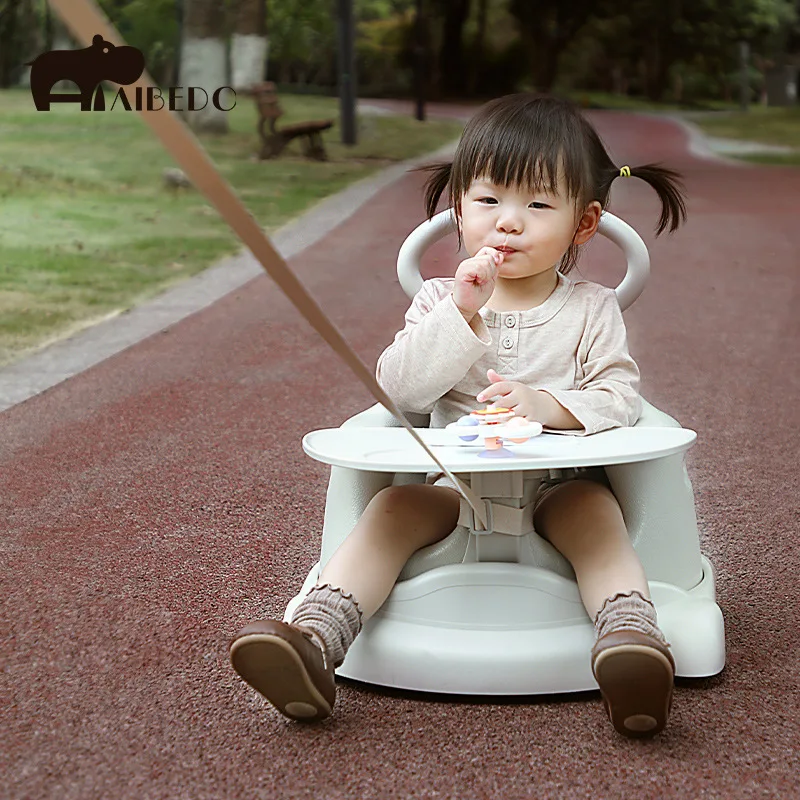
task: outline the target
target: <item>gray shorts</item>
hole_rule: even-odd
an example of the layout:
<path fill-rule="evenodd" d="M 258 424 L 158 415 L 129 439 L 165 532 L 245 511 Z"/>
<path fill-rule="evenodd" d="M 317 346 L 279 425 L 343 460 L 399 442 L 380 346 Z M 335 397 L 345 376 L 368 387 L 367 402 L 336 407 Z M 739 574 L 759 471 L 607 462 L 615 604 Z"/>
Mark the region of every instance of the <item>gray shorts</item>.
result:
<path fill-rule="evenodd" d="M 535 499 L 534 514 L 543 500 L 559 486 L 565 483 L 576 480 L 588 480 L 599 483 L 610 489 L 610 486 L 605 471 L 602 467 L 580 467 L 551 471 L 550 477 L 542 478 L 536 492 Z M 551 474 L 561 472 L 557 477 Z"/>
<path fill-rule="evenodd" d="M 589 480 L 600 483 L 610 489 L 610 486 L 605 471 L 602 467 L 579 467 L 556 470 L 550 470 L 550 475 L 543 477 L 526 477 L 523 490 L 525 496 L 529 497 L 533 491 L 534 515 L 545 498 L 561 485 L 574 480 Z M 430 485 L 446 487 L 458 491 L 452 481 L 440 472 L 428 474 L 426 481 Z M 534 488 L 533 481 L 539 482 Z"/>

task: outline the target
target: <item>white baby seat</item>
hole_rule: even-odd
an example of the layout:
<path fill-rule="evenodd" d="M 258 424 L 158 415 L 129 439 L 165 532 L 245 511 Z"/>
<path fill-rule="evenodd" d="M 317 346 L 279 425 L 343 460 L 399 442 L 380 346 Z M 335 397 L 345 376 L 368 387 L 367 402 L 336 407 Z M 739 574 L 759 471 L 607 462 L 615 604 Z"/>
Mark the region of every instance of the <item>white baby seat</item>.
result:
<path fill-rule="evenodd" d="M 440 542 L 416 552 L 407 563 L 386 603 L 365 625 L 336 673 L 344 677 L 396 688 L 447 693 L 490 695 L 544 694 L 597 689 L 589 664 L 594 628 L 583 607 L 571 567 L 555 548 L 533 531 L 523 535 L 471 531 L 462 525 Z M 710 676 L 722 670 L 725 659 L 723 618 L 715 599 L 713 566 L 700 552 L 693 493 L 684 462 L 685 452 L 649 460 L 605 466 L 609 482 L 621 505 L 629 533 L 645 569 L 661 626 L 672 646 L 679 677 Z M 312 588 L 322 567 L 354 527 L 372 497 L 385 486 L 424 481 L 425 474 L 391 473 L 332 466 L 327 496 L 320 561 L 311 570 L 300 592 L 289 604 L 284 618 L 288 621 L 301 598 Z M 627 274 L 615 291 L 623 311 L 641 294 L 649 274 L 649 257 L 643 241 L 630 226 L 608 213 L 603 213 L 598 231 L 622 248 L 628 263 Z M 452 213 L 445 210 L 410 233 L 398 254 L 398 276 L 407 296 L 413 297 L 422 284 L 419 262 L 427 247 L 455 230 Z M 347 420 L 342 427 L 399 427 L 399 422 L 379 403 Z M 525 503 L 517 477 L 515 490 L 506 490 L 515 480 L 480 491 L 500 504 L 519 507 Z M 676 421 L 646 402 L 637 426 L 681 428 Z M 428 415 L 407 415 L 416 428 L 428 427 Z"/>

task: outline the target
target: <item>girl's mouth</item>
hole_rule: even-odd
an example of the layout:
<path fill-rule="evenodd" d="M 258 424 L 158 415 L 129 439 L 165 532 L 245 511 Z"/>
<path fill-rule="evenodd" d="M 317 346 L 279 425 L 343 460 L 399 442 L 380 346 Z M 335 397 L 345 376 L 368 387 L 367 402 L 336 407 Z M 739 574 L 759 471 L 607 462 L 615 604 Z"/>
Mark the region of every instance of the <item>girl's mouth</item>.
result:
<path fill-rule="evenodd" d="M 505 246 L 499 246 L 501 247 L 496 247 L 495 249 L 507 255 L 517 252 L 514 248 L 509 247 Z"/>

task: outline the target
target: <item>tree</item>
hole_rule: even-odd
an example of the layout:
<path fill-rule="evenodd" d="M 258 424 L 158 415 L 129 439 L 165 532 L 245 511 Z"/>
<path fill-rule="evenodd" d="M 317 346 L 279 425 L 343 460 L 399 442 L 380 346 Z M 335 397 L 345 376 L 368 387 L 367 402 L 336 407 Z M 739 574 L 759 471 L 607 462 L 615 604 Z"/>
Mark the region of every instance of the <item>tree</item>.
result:
<path fill-rule="evenodd" d="M 333 0 L 281 0 L 270 5 L 270 76 L 279 83 L 314 84 L 332 86 L 336 84 L 336 19 Z"/>
<path fill-rule="evenodd" d="M 435 7 L 442 20 L 442 37 L 438 57 L 440 88 L 444 95 L 463 94 L 465 87 L 465 60 L 463 42 L 463 30 L 470 12 L 471 0 L 437 0 Z"/>
<path fill-rule="evenodd" d="M 235 0 L 233 8 L 234 18 L 234 27 L 231 43 L 231 63 L 232 85 L 237 91 L 246 89 L 256 83 L 260 82 L 265 78 L 268 41 L 266 30 L 266 0 Z"/>
<path fill-rule="evenodd" d="M 178 66 L 179 34 L 179 16 L 181 12 L 182 0 L 101 0 L 101 6 L 128 45 L 134 46 L 143 53 L 147 70 L 157 84 L 164 86 L 179 86 Z"/>
<path fill-rule="evenodd" d="M 558 73 L 558 62 L 562 52 L 591 17 L 597 6 L 596 0 L 576 0 L 566 3 L 561 0 L 541 0 L 535 3 L 530 0 L 511 0 L 509 10 L 517 20 L 521 37 L 529 57 L 531 81 L 537 90 L 546 92 L 551 90 Z"/>
<path fill-rule="evenodd" d="M 695 62 L 700 54 L 707 70 L 715 69 L 720 78 L 737 70 L 737 57 L 739 42 L 746 41 L 755 49 L 771 49 L 772 35 L 794 18 L 794 0 L 663 0 L 627 0 L 614 0 L 620 13 L 624 13 L 632 22 L 632 35 L 635 40 L 643 42 L 642 55 L 645 66 L 645 94 L 654 101 L 662 100 L 670 82 L 670 74 L 675 66 Z"/>
<path fill-rule="evenodd" d="M 335 6 L 332 0 L 281 0 L 270 5 L 270 77 L 280 83 L 312 84 L 333 86 L 336 82 L 336 55 L 337 51 Z"/>
<path fill-rule="evenodd" d="M 25 64 L 37 56 L 46 49 L 42 34 L 38 9 L 35 0 L 0 0 L 0 87 L 6 87 L 18 83 L 26 84 L 31 69 Z M 64 46 L 71 47 L 71 43 Z"/>
<path fill-rule="evenodd" d="M 180 68 L 181 84 L 188 94 L 189 87 L 203 88 L 209 99 L 203 108 L 185 113 L 187 121 L 197 131 L 226 133 L 229 129 L 227 113 L 216 108 L 211 101 L 215 91 L 226 84 L 227 72 L 226 44 L 224 39 L 225 21 L 225 6 L 217 0 L 184 0 L 184 21 Z"/>
<path fill-rule="evenodd" d="M 478 74 L 482 68 L 485 54 L 485 44 L 488 10 L 488 0 L 478 0 L 477 30 L 472 49 L 470 53 L 468 61 L 469 65 L 468 74 L 468 94 L 474 94 L 477 86 Z"/>
<path fill-rule="evenodd" d="M 17 36 L 19 6 L 21 5 L 21 0 L 2 0 L 0 7 L 0 87 L 7 87 L 11 81 L 11 72 L 18 57 Z"/>

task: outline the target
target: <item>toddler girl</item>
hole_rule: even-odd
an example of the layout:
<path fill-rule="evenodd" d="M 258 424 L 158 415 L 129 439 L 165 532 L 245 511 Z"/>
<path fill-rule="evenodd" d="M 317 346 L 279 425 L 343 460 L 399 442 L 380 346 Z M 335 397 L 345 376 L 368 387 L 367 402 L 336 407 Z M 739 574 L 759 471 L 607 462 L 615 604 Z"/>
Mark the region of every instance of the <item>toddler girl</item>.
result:
<path fill-rule="evenodd" d="M 426 280 L 407 313 L 404 328 L 377 361 L 377 380 L 404 412 L 430 413 L 432 427 L 442 427 L 492 399 L 547 428 L 590 434 L 617 426 L 633 426 L 641 412 L 638 369 L 628 352 L 624 325 L 614 291 L 586 280 L 568 278 L 579 248 L 595 234 L 612 182 L 619 176 L 642 178 L 656 190 L 662 207 L 657 233 L 675 229 L 686 215 L 677 173 L 654 165 L 621 168 L 613 164 L 594 129 L 572 103 L 552 97 L 522 94 L 498 98 L 481 108 L 467 124 L 452 162 L 431 167 L 425 197 L 429 219 L 445 191 L 458 221 L 459 240 L 470 257 L 460 263 L 454 278 Z M 253 622 L 237 634 L 231 645 L 232 665 L 239 675 L 289 718 L 311 721 L 329 716 L 335 701 L 334 668 L 340 665 L 362 625 L 386 600 L 407 560 L 417 550 L 446 538 L 457 525 L 461 497 L 447 478 L 437 473 L 422 484 L 388 487 L 373 497 L 355 528 L 323 568 L 317 584 L 296 609 L 291 624 L 269 619 Z M 591 653 L 592 667 L 611 721 L 620 733 L 633 737 L 654 735 L 665 727 L 671 703 L 675 661 L 658 626 L 644 571 L 630 541 L 620 508 L 601 470 L 575 469 L 539 485 L 534 512 L 535 531 L 554 545 L 572 565 L 585 608 L 595 625 L 597 638 Z"/>

